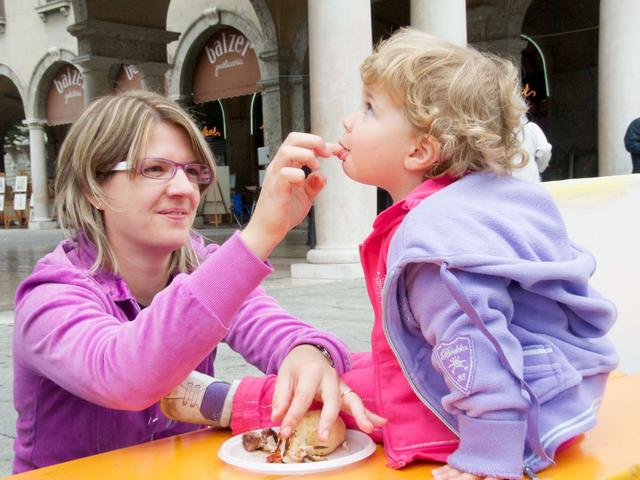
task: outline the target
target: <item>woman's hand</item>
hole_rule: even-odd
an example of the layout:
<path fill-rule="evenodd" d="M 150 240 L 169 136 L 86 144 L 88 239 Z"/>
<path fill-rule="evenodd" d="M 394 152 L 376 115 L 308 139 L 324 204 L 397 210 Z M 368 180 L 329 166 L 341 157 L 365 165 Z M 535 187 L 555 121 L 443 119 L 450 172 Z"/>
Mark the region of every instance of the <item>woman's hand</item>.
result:
<path fill-rule="evenodd" d="M 352 415 L 361 431 L 369 433 L 376 427 L 382 427 L 387 421 L 366 409 L 360 397 L 343 383 L 335 370 L 317 348 L 311 345 L 299 345 L 290 352 L 284 360 L 279 370 L 274 394 L 271 420 L 275 423 L 281 422 L 281 432 L 286 438 L 290 435 L 311 405 L 314 399 L 322 401 L 323 405 L 318 428 L 318 435 L 321 441 L 328 440 L 329 432 L 338 415 L 339 411 L 343 410 Z"/>
<path fill-rule="evenodd" d="M 436 469 L 431 472 L 434 479 L 437 480 L 502 480 L 497 477 L 486 477 L 478 476 L 460 471 L 448 465 L 444 466 Z"/>
<path fill-rule="evenodd" d="M 242 238 L 250 249 L 262 259 L 266 259 L 273 249 L 284 237 L 289 230 L 300 223 L 306 216 L 314 199 L 326 183 L 326 179 L 319 171 L 319 162 L 316 156 L 329 157 L 339 150 L 339 145 L 327 144 L 320 136 L 304 133 L 292 132 L 285 140 L 268 166 L 259 197 L 250 222 L 241 233 Z M 302 166 L 307 167 L 312 171 L 306 178 Z"/>

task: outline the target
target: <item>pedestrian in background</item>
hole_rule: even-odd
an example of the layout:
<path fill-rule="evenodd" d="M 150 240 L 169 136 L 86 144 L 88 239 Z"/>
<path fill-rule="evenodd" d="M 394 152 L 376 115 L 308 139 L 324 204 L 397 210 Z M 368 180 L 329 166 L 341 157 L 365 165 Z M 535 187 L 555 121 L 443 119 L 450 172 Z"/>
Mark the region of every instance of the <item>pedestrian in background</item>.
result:
<path fill-rule="evenodd" d="M 632 173 L 640 173 L 640 117 L 631 122 L 627 130 L 624 138 L 625 148 L 631 155 L 633 167 Z"/>
<path fill-rule="evenodd" d="M 520 167 L 522 156 L 516 155 L 512 171 L 512 175 L 516 178 L 535 183 L 541 182 L 541 173 L 548 167 L 551 157 L 552 147 L 541 128 L 535 122 L 531 121 L 524 115 L 522 119 L 521 127 L 517 135 L 517 138 L 528 155 L 528 159 L 524 165 Z"/>

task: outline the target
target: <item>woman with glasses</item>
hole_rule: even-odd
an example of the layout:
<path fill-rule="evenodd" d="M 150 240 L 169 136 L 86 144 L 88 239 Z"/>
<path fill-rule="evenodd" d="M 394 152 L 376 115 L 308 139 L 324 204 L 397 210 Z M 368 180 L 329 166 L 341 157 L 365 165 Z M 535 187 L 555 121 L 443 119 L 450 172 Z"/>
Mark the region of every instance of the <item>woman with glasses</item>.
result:
<path fill-rule="evenodd" d="M 225 383 L 212 378 L 216 345 L 224 341 L 265 373 L 278 373 L 273 416 L 290 432 L 315 397 L 324 401 L 320 433 L 329 428 L 341 408 L 351 412 L 365 430 L 383 421 L 364 409 L 356 394 L 340 398 L 346 387 L 338 378 L 351 366 L 347 349 L 337 338 L 308 326 L 281 309 L 260 287 L 260 282 L 273 270 L 265 260 L 291 227 L 301 222 L 324 183 L 316 156 L 331 156 L 333 148 L 316 135 L 290 134 L 272 160 L 256 208 L 249 224 L 222 245 L 208 245 L 191 229 L 199 201 L 215 179 L 215 163 L 208 146 L 191 119 L 181 108 L 159 95 L 135 92 L 105 97 L 92 103 L 70 129 L 59 155 L 55 183 L 57 216 L 70 235 L 40 261 L 16 291 L 14 338 L 14 403 L 18 414 L 14 472 L 19 472 L 197 429 L 184 421 L 225 426 L 244 413 L 242 390 L 251 387 L 245 382 Z M 308 166 L 313 172 L 306 178 L 301 166 Z"/>

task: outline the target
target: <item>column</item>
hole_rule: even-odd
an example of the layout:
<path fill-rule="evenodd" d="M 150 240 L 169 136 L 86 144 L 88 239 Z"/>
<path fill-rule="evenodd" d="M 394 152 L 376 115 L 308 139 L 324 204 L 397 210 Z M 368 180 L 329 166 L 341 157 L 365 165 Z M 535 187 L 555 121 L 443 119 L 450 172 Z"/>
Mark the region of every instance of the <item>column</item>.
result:
<path fill-rule="evenodd" d="M 640 2 L 636 0 L 600 1 L 599 55 L 598 78 L 598 149 L 599 175 L 615 175 L 632 173 L 632 164 L 630 155 L 624 148 L 623 140 L 627 127 L 632 120 L 640 116 L 640 62 L 637 58 L 637 49 L 640 44 L 640 30 L 637 25 L 640 14 Z"/>
<path fill-rule="evenodd" d="M 75 58 L 73 62 L 80 70 L 83 76 L 83 89 L 85 105 L 87 105 L 96 98 L 113 92 L 114 88 L 113 82 L 109 75 L 110 69 L 113 65 L 121 63 L 116 59 L 112 58 L 98 57 L 90 55 L 83 55 Z"/>
<path fill-rule="evenodd" d="M 261 95 L 264 128 L 263 132 L 264 140 L 264 145 L 268 148 L 271 159 L 282 142 L 283 137 L 282 132 L 282 120 L 280 80 L 277 78 L 269 78 L 271 79 L 259 80 L 258 85 Z"/>
<path fill-rule="evenodd" d="M 331 142 L 337 141 L 342 134 L 342 119 L 360 105 L 362 89 L 358 66 L 371 51 L 372 43 L 370 0 L 308 0 L 310 93 L 311 131 Z M 359 261 L 358 246 L 369 232 L 376 213 L 376 192 L 374 187 L 359 184 L 349 179 L 343 172 L 341 162 L 335 158 L 321 160 L 321 168 L 328 181 L 326 186 L 315 201 L 315 221 L 317 236 L 317 247 L 307 253 L 307 264 L 292 265 L 292 277 L 331 278 L 355 278 L 363 276 Z"/>
<path fill-rule="evenodd" d="M 29 222 L 29 229 L 42 229 L 55 228 L 56 224 L 52 220 L 50 216 L 49 209 L 45 139 L 45 134 L 44 130 L 45 122 L 41 120 L 28 119 L 26 122 L 29 128 L 32 194 L 34 205 L 33 214 Z"/>
<path fill-rule="evenodd" d="M 453 43 L 460 45 L 465 46 L 467 42 L 466 13 L 466 9 L 465 0 L 411 0 L 410 7 L 410 15 L 412 27 L 425 32 L 447 40 Z"/>
<path fill-rule="evenodd" d="M 145 90 L 155 92 L 165 96 L 167 92 L 167 85 L 166 76 L 167 72 L 171 67 L 171 65 L 166 63 L 147 62 L 136 65 L 140 70 L 142 78 L 142 85 Z"/>

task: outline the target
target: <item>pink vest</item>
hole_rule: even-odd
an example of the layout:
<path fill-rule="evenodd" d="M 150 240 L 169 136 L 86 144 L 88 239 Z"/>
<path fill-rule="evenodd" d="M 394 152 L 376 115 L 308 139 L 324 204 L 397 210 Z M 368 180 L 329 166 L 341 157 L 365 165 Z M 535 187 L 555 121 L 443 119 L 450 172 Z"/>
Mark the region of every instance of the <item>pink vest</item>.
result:
<path fill-rule="evenodd" d="M 360 252 L 367 288 L 374 311 L 375 317 L 372 335 L 373 374 L 375 392 L 376 412 L 388 419 L 388 423 L 382 430 L 385 455 L 391 467 L 400 468 L 417 459 L 445 462 L 448 455 L 457 449 L 458 437 L 448 429 L 414 393 L 399 364 L 384 334 L 382 323 L 381 293 L 386 273 L 386 258 L 389 245 L 395 231 L 409 211 L 425 198 L 453 182 L 450 177 L 425 181 L 415 189 L 404 199 L 381 213 L 374 222 L 374 230 L 361 246 Z"/>

